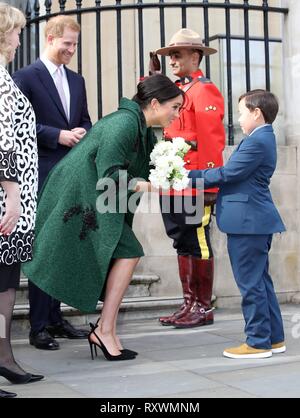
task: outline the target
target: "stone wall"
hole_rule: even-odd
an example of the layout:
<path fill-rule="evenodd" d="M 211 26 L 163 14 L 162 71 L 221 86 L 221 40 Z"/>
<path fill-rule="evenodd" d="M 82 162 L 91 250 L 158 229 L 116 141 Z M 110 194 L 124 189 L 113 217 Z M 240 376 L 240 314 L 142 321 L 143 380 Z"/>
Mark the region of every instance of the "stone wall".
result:
<path fill-rule="evenodd" d="M 300 4 L 299 0 L 282 0 L 282 5 L 289 8 L 289 12 L 285 19 L 284 26 L 284 38 L 283 51 L 284 55 L 283 76 L 283 82 L 285 94 L 285 127 L 286 145 L 296 145 L 299 149 L 300 137 L 300 108 L 299 104 L 300 90 L 300 46 L 299 42 L 300 34 L 299 17 L 300 19 Z M 297 193 L 297 209 L 294 214 L 295 232 L 300 221 L 299 210 L 300 204 L 299 193 Z M 300 292 L 293 300 L 300 302 Z M 298 187 L 298 183 L 297 181 L 293 186 L 296 192 Z M 300 265 L 298 262 L 298 278 L 300 275 Z M 298 156 L 297 162 L 299 165 L 299 151 L 297 151 Z M 300 253 L 298 249 L 297 255 L 299 260 Z"/>
<path fill-rule="evenodd" d="M 284 30 L 284 41 L 283 48 L 284 56 L 283 77 L 283 81 L 285 93 L 285 107 L 286 111 L 285 118 L 285 127 L 287 144 L 299 144 L 300 138 L 300 109 L 299 105 L 300 89 L 300 46 L 299 42 L 300 36 L 300 27 L 299 23 L 300 11 L 300 4 L 299 0 L 283 0 L 283 6 L 289 7 L 289 13 L 285 19 Z"/>

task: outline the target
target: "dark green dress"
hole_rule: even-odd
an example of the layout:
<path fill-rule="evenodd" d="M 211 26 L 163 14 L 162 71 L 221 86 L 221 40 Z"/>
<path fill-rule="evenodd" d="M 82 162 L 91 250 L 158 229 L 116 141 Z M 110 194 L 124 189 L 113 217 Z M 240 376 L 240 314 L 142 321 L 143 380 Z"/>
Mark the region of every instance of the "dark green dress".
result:
<path fill-rule="evenodd" d="M 112 259 L 117 258 L 135 258 L 143 255 L 143 250 L 132 230 L 133 213 L 125 213 L 124 208 L 129 199 L 137 197 L 125 187 L 120 192 L 118 187 L 108 190 L 105 186 L 110 178 L 120 184 L 127 184 L 125 179 L 142 178 L 148 180 L 150 155 L 155 142 L 155 137 L 151 128 L 146 127 L 144 116 L 137 103 L 124 98 L 120 103 L 119 110 L 99 120 L 87 135 L 49 174 L 39 199 L 36 226 L 36 236 L 32 261 L 24 264 L 23 271 L 30 280 L 47 293 L 59 300 L 86 312 L 93 312 L 103 290 Z M 110 208 L 115 210 L 106 213 L 99 213 L 100 208 L 108 205 L 108 197 L 116 196 L 113 202 L 118 202 Z"/>

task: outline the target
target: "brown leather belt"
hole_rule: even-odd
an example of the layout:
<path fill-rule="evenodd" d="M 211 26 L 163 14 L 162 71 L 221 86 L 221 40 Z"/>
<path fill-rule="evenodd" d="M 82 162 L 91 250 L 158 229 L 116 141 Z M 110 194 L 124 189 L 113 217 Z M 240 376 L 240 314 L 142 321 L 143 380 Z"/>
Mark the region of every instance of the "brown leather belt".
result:
<path fill-rule="evenodd" d="M 195 151 L 198 149 L 198 145 L 197 141 L 193 140 L 185 140 L 186 143 L 191 146 L 191 149 Z M 171 141 L 172 141 L 172 138 L 166 137 L 164 137 L 164 140 Z"/>

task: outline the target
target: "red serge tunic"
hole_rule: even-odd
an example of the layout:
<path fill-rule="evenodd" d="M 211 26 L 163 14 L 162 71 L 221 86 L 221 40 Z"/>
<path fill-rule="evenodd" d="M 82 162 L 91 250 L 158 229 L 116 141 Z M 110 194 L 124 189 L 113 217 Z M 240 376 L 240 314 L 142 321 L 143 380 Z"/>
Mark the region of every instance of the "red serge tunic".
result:
<path fill-rule="evenodd" d="M 211 81 L 204 77 L 202 71 L 198 70 L 191 75 L 192 79 L 188 79 L 186 84 L 182 83 L 181 80 L 175 83 L 185 91 L 185 101 L 184 106 L 180 114 L 180 118 L 175 120 L 169 127 L 164 130 L 164 138 L 182 137 L 187 141 L 192 141 L 193 146 L 185 157 L 185 168 L 188 170 L 212 168 L 222 166 L 223 162 L 222 154 L 225 144 L 225 132 L 223 124 L 224 110 L 224 100 L 219 90 Z M 191 189 L 187 189 L 183 192 L 176 192 L 172 191 L 172 194 L 193 194 Z M 217 188 L 206 190 L 212 192 L 218 192 Z M 197 82 L 193 81 L 198 78 Z"/>

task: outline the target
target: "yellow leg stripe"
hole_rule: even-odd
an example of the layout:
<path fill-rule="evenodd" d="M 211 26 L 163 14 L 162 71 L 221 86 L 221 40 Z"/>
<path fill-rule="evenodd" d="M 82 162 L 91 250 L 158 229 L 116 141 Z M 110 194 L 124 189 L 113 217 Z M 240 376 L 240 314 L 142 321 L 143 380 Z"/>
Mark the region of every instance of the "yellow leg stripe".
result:
<path fill-rule="evenodd" d="M 202 226 L 198 228 L 197 229 L 197 235 L 199 244 L 201 251 L 202 259 L 209 259 L 209 249 L 207 243 L 205 234 L 205 230 L 204 228 L 209 224 L 211 216 L 211 206 L 204 206 L 204 215 L 202 219 Z"/>

